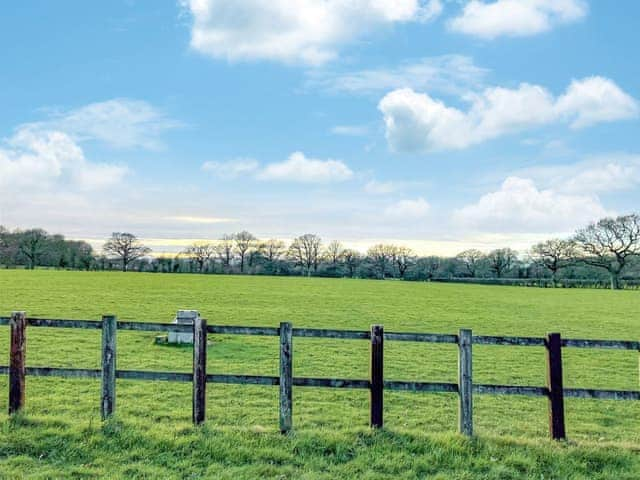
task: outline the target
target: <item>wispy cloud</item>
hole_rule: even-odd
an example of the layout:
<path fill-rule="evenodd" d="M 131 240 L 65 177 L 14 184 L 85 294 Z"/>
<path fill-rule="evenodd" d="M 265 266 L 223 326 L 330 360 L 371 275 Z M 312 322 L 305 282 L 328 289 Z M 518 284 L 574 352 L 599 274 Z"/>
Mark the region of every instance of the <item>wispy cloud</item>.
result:
<path fill-rule="evenodd" d="M 366 136 L 369 132 L 369 128 L 365 125 L 339 125 L 331 128 L 331 133 L 336 135 L 349 136 Z"/>
<path fill-rule="evenodd" d="M 55 130 L 62 131 L 80 142 L 91 140 L 96 140 L 117 148 L 140 148 L 154 150 L 163 148 L 162 135 L 169 130 L 184 126 L 181 122 L 172 119 L 152 105 L 145 101 L 126 98 L 119 98 L 93 103 L 75 109 L 67 110 L 49 110 L 49 118 L 42 121 L 29 123 L 21 126 L 22 129 L 39 130 Z"/>
<path fill-rule="evenodd" d="M 403 62 L 399 65 L 351 71 L 314 70 L 307 73 L 306 88 L 311 89 L 319 89 L 335 93 L 340 92 L 357 95 L 369 95 L 396 89 L 405 88 L 434 92 L 458 94 L 477 89 L 482 85 L 489 71 L 476 65 L 470 57 L 459 55 L 444 55 Z"/>

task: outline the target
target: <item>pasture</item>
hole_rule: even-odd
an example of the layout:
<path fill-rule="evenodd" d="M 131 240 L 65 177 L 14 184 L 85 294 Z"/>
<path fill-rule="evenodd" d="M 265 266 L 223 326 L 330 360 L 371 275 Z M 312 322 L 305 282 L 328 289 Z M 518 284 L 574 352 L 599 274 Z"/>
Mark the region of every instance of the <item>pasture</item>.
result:
<path fill-rule="evenodd" d="M 566 399 L 568 442 L 559 444 L 548 441 L 547 400 L 483 395 L 475 397 L 475 440 L 457 436 L 457 395 L 385 392 L 385 429 L 375 432 L 368 429 L 368 395 L 367 391 L 294 388 L 294 433 L 284 438 L 278 431 L 278 387 L 209 385 L 207 392 L 207 423 L 201 428 L 192 427 L 190 384 L 118 381 L 117 417 L 102 426 L 99 408 L 99 380 L 27 377 L 26 413 L 11 420 L 7 419 L 7 377 L 0 378 L 0 474 L 9 478 L 79 478 L 105 474 L 114 478 L 546 478 L 640 478 L 640 405 L 636 402 Z M 0 270 L 0 316 L 20 308 L 34 317 L 98 320 L 103 313 L 114 313 L 121 320 L 170 322 L 178 309 L 194 308 L 214 324 L 273 326 L 289 320 L 297 327 L 367 330 L 372 323 L 383 323 L 386 331 L 457 333 L 459 328 L 472 328 L 475 335 L 541 336 L 556 330 L 566 337 L 634 340 L 640 338 L 640 297 L 636 291 L 531 288 L 332 279 Z M 294 339 L 294 371 L 297 376 L 368 378 L 368 342 L 362 340 Z M 565 386 L 638 390 L 638 352 L 564 349 Z M 28 332 L 27 365 L 93 368 L 100 366 L 100 331 L 36 328 Z M 503 347 L 474 345 L 474 382 L 544 386 L 545 372 L 544 349 L 535 347 Z M 389 342 L 385 346 L 385 378 L 396 380 L 456 382 L 456 346 Z M 208 373 L 278 375 L 278 339 L 273 337 L 209 336 Z M 118 369 L 191 371 L 192 348 L 155 345 L 155 333 L 118 332 Z M 1 327 L 0 358 L 8 359 L 8 327 Z"/>

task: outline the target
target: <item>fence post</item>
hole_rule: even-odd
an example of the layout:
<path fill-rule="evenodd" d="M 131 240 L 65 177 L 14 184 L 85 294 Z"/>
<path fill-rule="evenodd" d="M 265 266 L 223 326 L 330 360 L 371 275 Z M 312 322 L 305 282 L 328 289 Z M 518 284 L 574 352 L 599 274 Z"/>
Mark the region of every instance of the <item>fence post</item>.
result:
<path fill-rule="evenodd" d="M 292 427 L 292 392 L 293 378 L 292 359 L 293 355 L 292 340 L 292 324 L 288 322 L 282 322 L 280 325 L 280 376 L 279 384 L 280 390 L 280 415 L 279 420 L 281 433 L 286 433 L 290 431 Z"/>
<path fill-rule="evenodd" d="M 384 386 L 383 363 L 383 346 L 384 334 L 382 325 L 372 325 L 371 328 L 370 386 L 370 425 L 374 428 L 381 428 L 383 425 L 383 392 Z"/>
<path fill-rule="evenodd" d="M 469 329 L 460 329 L 459 334 L 458 386 L 459 392 L 459 432 L 467 436 L 473 436 L 473 398 L 472 355 L 472 331 Z"/>
<path fill-rule="evenodd" d="M 193 327 L 193 398 L 192 419 L 194 424 L 198 425 L 204 422 L 205 418 L 206 404 L 206 375 L 207 335 L 207 322 L 198 315 L 195 317 Z"/>
<path fill-rule="evenodd" d="M 116 371 L 116 342 L 117 320 L 116 316 L 110 315 L 106 315 L 102 317 L 102 364 L 101 387 L 101 417 L 103 421 L 115 413 L 115 403 L 116 387 L 115 383 Z"/>
<path fill-rule="evenodd" d="M 9 414 L 13 414 L 18 412 L 24 407 L 25 401 L 25 379 L 26 369 L 25 365 L 26 343 L 26 312 L 13 312 L 10 321 L 10 333 L 11 337 L 10 354 L 9 381 Z"/>
<path fill-rule="evenodd" d="M 557 440 L 566 439 L 564 409 L 563 377 L 562 366 L 562 342 L 560 333 L 548 333 L 545 344 L 547 352 L 547 383 L 549 399 L 549 414 L 550 434 L 552 439 Z"/>

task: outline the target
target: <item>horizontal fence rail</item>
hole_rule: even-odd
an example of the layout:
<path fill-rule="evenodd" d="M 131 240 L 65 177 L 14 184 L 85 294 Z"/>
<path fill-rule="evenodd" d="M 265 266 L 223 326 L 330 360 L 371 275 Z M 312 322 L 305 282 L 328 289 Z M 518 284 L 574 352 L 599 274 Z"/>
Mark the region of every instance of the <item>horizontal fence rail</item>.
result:
<path fill-rule="evenodd" d="M 565 339 L 556 333 L 538 337 L 472 335 L 471 330 L 461 329 L 458 335 L 429 333 L 386 332 L 381 325 L 373 325 L 370 331 L 294 328 L 286 321 L 278 327 L 207 325 L 207 321 L 198 317 L 192 325 L 152 322 L 119 321 L 113 316 L 104 316 L 102 321 L 36 318 L 28 317 L 22 312 L 16 312 L 10 317 L 0 317 L 0 325 L 10 325 L 11 337 L 10 365 L 0 367 L 0 374 L 9 375 L 9 414 L 22 410 L 25 403 L 25 376 L 101 379 L 101 413 L 104 420 L 115 413 L 116 388 L 114 380 L 135 380 L 189 382 L 193 384 L 193 422 L 198 425 L 205 420 L 206 384 L 227 384 L 280 386 L 280 430 L 285 433 L 291 430 L 293 412 L 292 387 L 303 387 L 365 389 L 370 391 L 370 423 L 373 428 L 383 427 L 383 390 L 407 392 L 454 393 L 459 396 L 459 431 L 468 436 L 473 435 L 473 394 L 481 394 L 544 397 L 548 398 L 550 434 L 553 439 L 566 439 L 564 407 L 564 397 L 577 398 L 640 401 L 640 391 L 579 388 L 564 388 L 562 376 L 562 348 L 608 349 L 640 351 L 640 341 L 583 339 Z M 369 340 L 371 345 L 370 379 L 357 379 L 294 377 L 292 368 L 293 348 L 293 337 L 363 340 Z M 116 330 L 151 332 L 194 333 L 193 371 L 189 372 L 118 370 L 116 366 Z M 26 326 L 33 327 L 94 329 L 102 331 L 102 368 L 95 369 L 45 367 L 26 367 Z M 280 336 L 280 371 L 278 376 L 207 374 L 206 368 L 207 334 L 273 336 Z M 419 342 L 453 344 L 459 346 L 458 383 L 423 382 L 384 380 L 384 341 Z M 473 382 L 472 365 L 472 345 L 525 346 L 544 347 L 547 353 L 547 386 L 534 386 L 479 384 Z"/>

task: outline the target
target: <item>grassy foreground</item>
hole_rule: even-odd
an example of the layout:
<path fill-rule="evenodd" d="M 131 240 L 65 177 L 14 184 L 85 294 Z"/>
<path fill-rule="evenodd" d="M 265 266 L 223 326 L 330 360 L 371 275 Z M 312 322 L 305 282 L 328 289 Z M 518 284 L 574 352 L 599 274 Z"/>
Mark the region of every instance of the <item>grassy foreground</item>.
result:
<path fill-rule="evenodd" d="M 101 476 L 112 478 L 474 478 L 640 479 L 640 405 L 636 402 L 567 399 L 568 443 L 556 444 L 548 441 L 545 399 L 487 396 L 475 396 L 476 439 L 466 440 L 456 434 L 457 396 L 448 394 L 385 393 L 385 430 L 372 433 L 368 428 L 368 395 L 362 390 L 294 389 L 294 434 L 283 438 L 277 431 L 277 387 L 208 385 L 207 425 L 192 428 L 190 384 L 118 381 L 117 418 L 103 426 L 99 418 L 99 380 L 27 379 L 27 407 L 23 417 L 7 419 L 7 378 L 0 381 L 0 478 L 77 478 Z M 455 333 L 460 327 L 473 328 L 475 334 L 540 335 L 556 330 L 568 337 L 632 339 L 640 338 L 640 294 L 630 291 L 575 290 L 320 279 L 31 271 L 0 271 L 0 316 L 18 308 L 33 316 L 97 320 L 104 313 L 116 313 L 121 320 L 170 321 L 178 308 L 198 309 L 211 323 L 274 326 L 285 319 L 300 327 L 367 329 L 371 323 L 383 323 L 386 330 Z M 565 350 L 565 386 L 626 389 L 638 389 L 638 352 Z M 294 339 L 294 371 L 298 376 L 368 377 L 367 341 Z M 27 365 L 99 368 L 100 331 L 32 328 L 28 333 Z M 456 381 L 456 346 L 389 342 L 385 346 L 385 377 L 396 380 Z M 544 385 L 544 350 L 531 347 L 474 346 L 474 377 L 476 382 Z M 278 358 L 277 338 L 218 336 L 209 350 L 209 373 L 277 374 Z M 153 333 L 119 331 L 118 336 L 118 369 L 190 371 L 191 348 L 153 345 Z M 0 344 L 0 358 L 8 359 L 8 328 L 3 326 Z"/>

